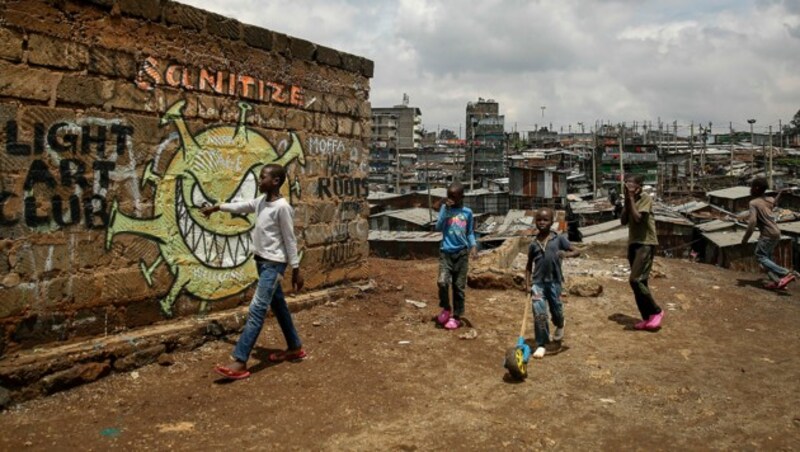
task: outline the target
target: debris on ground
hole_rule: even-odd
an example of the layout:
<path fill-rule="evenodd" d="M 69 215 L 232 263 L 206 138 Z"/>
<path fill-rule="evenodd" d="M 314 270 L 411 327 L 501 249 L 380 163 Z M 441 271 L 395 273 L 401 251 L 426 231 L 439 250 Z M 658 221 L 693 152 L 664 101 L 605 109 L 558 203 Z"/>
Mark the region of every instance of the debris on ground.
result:
<path fill-rule="evenodd" d="M 598 278 L 581 276 L 575 276 L 568 279 L 565 285 L 565 289 L 569 294 L 581 297 L 599 297 L 603 292 L 603 287 Z"/>
<path fill-rule="evenodd" d="M 425 308 L 427 305 L 427 303 L 410 299 L 406 299 L 405 302 L 414 306 L 421 309 L 421 308 Z"/>
<path fill-rule="evenodd" d="M 165 353 L 159 356 L 157 360 L 158 364 L 162 366 L 170 366 L 174 364 L 175 362 L 174 358 L 171 354 Z"/>
<path fill-rule="evenodd" d="M 462 339 L 467 340 L 471 340 L 477 338 L 478 334 L 476 329 L 472 328 L 459 335 L 459 338 Z"/>
<path fill-rule="evenodd" d="M 177 423 L 161 424 L 157 425 L 158 433 L 175 433 L 188 432 L 194 430 L 195 424 L 191 422 L 175 422 Z"/>

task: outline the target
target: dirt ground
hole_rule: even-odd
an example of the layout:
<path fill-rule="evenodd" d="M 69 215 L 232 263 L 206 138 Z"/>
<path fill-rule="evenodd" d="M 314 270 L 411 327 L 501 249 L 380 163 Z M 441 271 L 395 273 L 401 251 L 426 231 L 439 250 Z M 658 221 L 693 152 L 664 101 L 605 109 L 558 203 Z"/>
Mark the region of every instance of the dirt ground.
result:
<path fill-rule="evenodd" d="M 509 382 L 502 366 L 504 351 L 515 343 L 524 300 L 522 292 L 467 290 L 467 317 L 479 335 L 473 340 L 458 339 L 465 330 L 451 332 L 436 328 L 430 319 L 436 312 L 435 261 L 369 260 L 379 289 L 362 297 L 298 313 L 295 318 L 311 357 L 301 363 L 267 364 L 266 354 L 283 346 L 274 318 L 268 321 L 252 363 L 254 374 L 249 380 L 223 384 L 210 370 L 215 363 L 225 362 L 233 342 L 213 342 L 193 352 L 176 354 L 173 366 L 152 365 L 0 412 L 0 450 L 99 450 L 116 449 L 235 450 L 296 449 L 367 450 L 620 449 L 660 450 L 681 449 L 791 450 L 800 448 L 800 284 L 781 294 L 758 288 L 758 275 L 741 274 L 684 261 L 663 261 L 664 278 L 650 280 L 657 300 L 667 311 L 663 330 L 653 333 L 633 331 L 636 309 L 625 278 L 608 274 L 622 260 L 582 259 L 571 261 L 566 274 L 599 273 L 605 290 L 600 298 L 565 297 L 566 337 L 558 350 L 552 348 L 544 360 L 531 361 L 526 383 Z M 404 301 L 408 299 L 427 302 L 423 309 Z"/>

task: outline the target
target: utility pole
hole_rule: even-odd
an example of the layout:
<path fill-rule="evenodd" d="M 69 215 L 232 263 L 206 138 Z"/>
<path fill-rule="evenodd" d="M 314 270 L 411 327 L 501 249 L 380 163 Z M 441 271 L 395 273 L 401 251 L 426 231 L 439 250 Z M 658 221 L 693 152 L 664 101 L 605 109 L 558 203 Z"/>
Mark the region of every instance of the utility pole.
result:
<path fill-rule="evenodd" d="M 429 219 L 429 223 L 432 223 L 432 208 L 431 189 L 429 177 L 430 162 L 426 157 L 426 183 L 428 202 Z M 438 125 L 437 128 L 438 130 Z"/>
<path fill-rule="evenodd" d="M 648 143 L 648 136 L 647 132 L 648 128 L 646 120 L 645 122 L 644 120 L 642 125 L 643 131 L 643 142 L 646 146 Z"/>
<path fill-rule="evenodd" d="M 784 144 L 783 139 L 783 131 L 782 122 L 779 118 L 779 140 L 780 144 L 779 146 L 781 149 L 781 154 L 783 151 Z"/>
<path fill-rule="evenodd" d="M 689 163 L 690 189 L 690 193 L 693 194 L 694 192 L 694 125 L 692 120 L 690 127 L 690 131 L 689 152 L 690 156 Z"/>
<path fill-rule="evenodd" d="M 773 153 L 772 130 L 772 124 L 769 127 L 769 150 L 768 173 L 768 183 L 769 189 L 773 189 Z"/>
<path fill-rule="evenodd" d="M 596 164 L 597 142 L 597 132 L 596 128 L 592 130 L 593 139 L 592 156 L 592 165 L 593 195 L 593 200 L 597 195 L 597 179 Z"/>
<path fill-rule="evenodd" d="M 657 154 L 659 161 L 657 166 L 660 177 L 658 188 L 660 198 L 663 200 L 668 169 L 668 159 L 664 155 L 662 149 L 662 134 L 663 130 L 661 121 L 659 116 L 658 121 L 658 135 L 656 140 Z"/>
<path fill-rule="evenodd" d="M 619 155 L 620 182 L 620 189 L 619 193 L 624 193 L 624 182 L 625 176 L 623 158 L 624 134 L 625 127 L 625 123 L 623 122 L 619 129 L 618 137 Z"/>
<path fill-rule="evenodd" d="M 730 136 L 730 172 L 732 176 L 733 174 L 734 158 L 734 132 L 732 126 L 732 122 L 729 122 Z"/>
<path fill-rule="evenodd" d="M 711 134 L 712 127 L 712 123 L 709 121 L 708 127 L 703 134 L 703 140 L 701 158 L 701 175 L 705 177 L 706 171 L 705 172 L 706 165 L 707 140 L 709 134 Z"/>
<path fill-rule="evenodd" d="M 753 125 L 756 121 L 756 119 L 749 119 L 746 121 L 750 124 L 750 128 L 751 142 L 750 141 L 751 149 L 751 175 L 754 176 L 755 174 L 755 147 L 754 140 Z"/>
<path fill-rule="evenodd" d="M 506 132 L 505 137 L 506 135 L 506 140 L 505 153 L 503 165 L 503 177 L 507 177 L 508 175 L 507 170 L 507 166 L 509 161 L 510 155 L 510 149 L 509 151 L 510 143 L 510 138 L 511 134 Z"/>
<path fill-rule="evenodd" d="M 677 150 L 678 146 L 677 141 L 677 121 L 673 121 L 673 149 L 674 155 L 677 155 Z"/>
<path fill-rule="evenodd" d="M 471 158 L 470 181 L 470 191 L 474 191 L 474 175 L 475 157 L 474 142 L 476 122 L 473 121 L 471 131 L 472 129 L 472 137 L 470 141 Z"/>
<path fill-rule="evenodd" d="M 400 178 L 401 174 L 400 171 L 400 155 L 399 148 L 395 147 L 396 166 L 395 181 L 395 193 L 400 194 Z"/>

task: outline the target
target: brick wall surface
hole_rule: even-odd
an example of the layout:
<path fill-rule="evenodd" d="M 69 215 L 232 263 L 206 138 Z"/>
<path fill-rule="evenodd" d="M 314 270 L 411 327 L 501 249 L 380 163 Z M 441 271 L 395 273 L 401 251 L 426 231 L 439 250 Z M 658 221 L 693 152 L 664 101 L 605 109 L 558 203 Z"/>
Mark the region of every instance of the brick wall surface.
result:
<path fill-rule="evenodd" d="M 301 266 L 310 289 L 365 277 L 364 260 L 368 254 L 366 197 L 370 124 L 369 81 L 373 73 L 372 61 L 174 2 L 159 0 L 6 0 L 0 3 L 0 320 L 0 358 L 22 348 L 123 330 L 170 318 L 233 307 L 248 302 L 257 274 L 246 240 L 253 219 L 218 213 L 205 220 L 196 209 L 202 202 L 253 198 L 260 166 L 271 161 L 285 166 L 289 177 L 282 191 L 295 208 L 296 232 L 302 254 Z"/>

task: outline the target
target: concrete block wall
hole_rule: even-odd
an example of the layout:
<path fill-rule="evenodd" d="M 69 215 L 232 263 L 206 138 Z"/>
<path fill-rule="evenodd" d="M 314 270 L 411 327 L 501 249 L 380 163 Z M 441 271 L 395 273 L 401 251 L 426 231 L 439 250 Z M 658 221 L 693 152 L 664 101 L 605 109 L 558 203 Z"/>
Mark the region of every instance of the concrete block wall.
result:
<path fill-rule="evenodd" d="M 88 336 L 108 334 L 174 317 L 229 308 L 248 302 L 256 274 L 247 236 L 253 219 L 215 213 L 208 221 L 195 209 L 202 203 L 254 197 L 258 172 L 262 164 L 276 162 L 286 167 L 289 177 L 282 191 L 295 208 L 296 231 L 303 255 L 301 263 L 309 290 L 364 277 L 368 243 L 367 173 L 371 107 L 368 100 L 372 61 L 181 4 L 162 0 L 5 0 L 0 3 L 0 357 L 21 349 Z"/>

